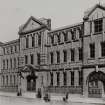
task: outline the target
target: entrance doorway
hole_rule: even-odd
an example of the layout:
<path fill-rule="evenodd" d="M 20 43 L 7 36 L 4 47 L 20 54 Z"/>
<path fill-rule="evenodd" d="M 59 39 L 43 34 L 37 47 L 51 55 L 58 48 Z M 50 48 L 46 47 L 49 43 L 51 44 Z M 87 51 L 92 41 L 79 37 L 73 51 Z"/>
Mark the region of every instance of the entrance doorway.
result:
<path fill-rule="evenodd" d="M 105 95 L 105 73 L 104 73 L 100 71 L 96 72 L 95 70 L 94 72 L 90 73 L 87 79 L 88 87 L 88 96 L 91 97 L 97 97 L 98 98 L 103 96 L 101 95 Z"/>

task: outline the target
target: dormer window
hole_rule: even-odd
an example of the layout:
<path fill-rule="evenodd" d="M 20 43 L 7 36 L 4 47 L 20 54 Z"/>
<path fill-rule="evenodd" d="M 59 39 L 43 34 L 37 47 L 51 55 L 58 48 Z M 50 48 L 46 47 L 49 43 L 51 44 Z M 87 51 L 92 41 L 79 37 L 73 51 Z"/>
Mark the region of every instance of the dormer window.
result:
<path fill-rule="evenodd" d="M 101 19 L 98 19 L 94 20 L 94 32 L 97 33 L 102 32 L 103 28 L 103 20 Z"/>

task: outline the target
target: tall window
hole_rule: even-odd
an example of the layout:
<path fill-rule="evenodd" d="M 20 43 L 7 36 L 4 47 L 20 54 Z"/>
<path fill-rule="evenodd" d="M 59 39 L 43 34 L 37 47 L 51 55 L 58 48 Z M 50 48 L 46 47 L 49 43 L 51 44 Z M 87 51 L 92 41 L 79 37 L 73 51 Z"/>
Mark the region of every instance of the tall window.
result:
<path fill-rule="evenodd" d="M 67 73 L 65 72 L 63 72 L 63 81 L 64 85 L 67 85 Z"/>
<path fill-rule="evenodd" d="M 10 66 L 12 69 L 12 59 L 10 59 Z"/>
<path fill-rule="evenodd" d="M 63 51 L 64 57 L 64 62 L 67 62 L 67 51 L 65 50 Z"/>
<path fill-rule="evenodd" d="M 101 45 L 101 56 L 104 57 L 105 55 L 105 42 L 102 42 Z"/>
<path fill-rule="evenodd" d="M 91 44 L 90 45 L 90 58 L 95 58 L 95 44 L 93 43 Z"/>
<path fill-rule="evenodd" d="M 6 76 L 6 81 L 8 87 L 8 76 Z"/>
<path fill-rule="evenodd" d="M 13 46 L 11 46 L 11 53 L 13 53 Z"/>
<path fill-rule="evenodd" d="M 27 35 L 26 40 L 26 48 L 30 47 L 29 46 L 29 40 Z"/>
<path fill-rule="evenodd" d="M 5 60 L 3 60 L 3 69 L 5 69 Z"/>
<path fill-rule="evenodd" d="M 31 64 L 34 64 L 34 55 L 32 54 L 30 55 L 31 59 Z"/>
<path fill-rule="evenodd" d="M 75 40 L 76 36 L 76 29 L 72 29 L 71 32 L 71 39 L 74 40 Z"/>
<path fill-rule="evenodd" d="M 40 65 L 40 54 L 38 52 L 37 57 L 37 64 Z"/>
<path fill-rule="evenodd" d="M 82 85 L 83 83 L 83 71 L 78 71 L 79 73 L 79 85 Z"/>
<path fill-rule="evenodd" d="M 53 72 L 50 73 L 51 80 L 50 85 L 53 86 Z"/>
<path fill-rule="evenodd" d="M 98 20 L 94 20 L 94 32 L 97 33 L 98 32 L 102 32 L 103 28 L 103 20 L 101 19 L 96 19 Z"/>
<path fill-rule="evenodd" d="M 55 73 L 57 74 L 57 86 L 61 85 L 60 84 L 60 72 Z"/>
<path fill-rule="evenodd" d="M 36 46 L 35 45 L 35 36 L 32 36 L 32 47 Z"/>
<path fill-rule="evenodd" d="M 51 36 L 51 44 L 54 44 L 54 36 Z"/>
<path fill-rule="evenodd" d="M 12 85 L 12 75 L 10 75 L 10 85 Z"/>
<path fill-rule="evenodd" d="M 41 46 L 41 34 L 38 34 L 38 46 Z"/>
<path fill-rule="evenodd" d="M 4 56 L 5 54 L 5 48 L 3 48 Z"/>
<path fill-rule="evenodd" d="M 14 84 L 15 86 L 16 79 L 14 74 Z"/>
<path fill-rule="evenodd" d="M 75 61 L 75 49 L 71 49 L 71 61 Z"/>
<path fill-rule="evenodd" d="M 55 52 L 57 53 L 57 63 L 60 63 L 60 52 L 59 51 Z"/>
<path fill-rule="evenodd" d="M 66 31 L 67 32 L 63 32 L 64 38 L 65 43 L 67 40 L 68 42 L 68 32 Z"/>
<path fill-rule="evenodd" d="M 81 48 L 79 48 L 79 60 L 82 60 L 83 58 L 83 49 Z"/>
<path fill-rule="evenodd" d="M 25 64 L 28 64 L 28 57 L 29 56 L 25 55 Z"/>
<path fill-rule="evenodd" d="M 50 53 L 51 64 L 55 63 L 54 62 L 53 57 L 53 52 Z"/>
<path fill-rule="evenodd" d="M 71 71 L 71 86 L 74 86 L 74 71 Z"/>
<path fill-rule="evenodd" d="M 7 70 L 8 68 L 8 58 L 7 60 Z"/>
<path fill-rule="evenodd" d="M 60 43 L 61 37 L 60 35 L 57 35 L 58 41 L 58 43 Z"/>
<path fill-rule="evenodd" d="M 16 58 L 14 58 L 14 68 L 16 68 Z"/>
<path fill-rule="evenodd" d="M 5 83 L 5 77 L 3 75 L 2 77 L 3 87 Z"/>
<path fill-rule="evenodd" d="M 17 46 L 15 44 L 14 48 L 15 46 L 15 52 L 17 52 Z"/>

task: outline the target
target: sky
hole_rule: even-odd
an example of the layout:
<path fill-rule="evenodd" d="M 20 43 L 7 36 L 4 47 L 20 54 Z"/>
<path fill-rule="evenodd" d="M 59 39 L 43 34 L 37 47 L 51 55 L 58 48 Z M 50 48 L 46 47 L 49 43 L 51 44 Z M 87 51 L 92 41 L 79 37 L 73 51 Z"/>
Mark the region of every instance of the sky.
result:
<path fill-rule="evenodd" d="M 90 8 L 96 4 L 100 2 L 99 1 L 101 2 L 101 4 L 105 3 L 105 1 L 104 0 L 0 0 L 0 41 L 5 43 L 5 42 L 17 39 L 19 37 L 18 33 L 19 29 L 19 25 L 20 26 L 26 22 L 30 16 L 34 16 L 36 18 L 42 18 L 42 17 L 46 18 L 50 18 L 52 23 L 52 29 L 54 29 L 62 27 L 68 25 L 74 24 L 82 21 L 84 14 L 85 11 L 89 8 Z"/>

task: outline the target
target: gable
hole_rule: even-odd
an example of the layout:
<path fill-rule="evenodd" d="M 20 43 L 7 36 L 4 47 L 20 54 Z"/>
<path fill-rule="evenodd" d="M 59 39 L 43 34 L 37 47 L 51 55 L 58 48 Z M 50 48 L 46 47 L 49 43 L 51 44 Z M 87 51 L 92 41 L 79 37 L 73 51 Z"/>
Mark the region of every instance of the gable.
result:
<path fill-rule="evenodd" d="M 25 32 L 33 30 L 41 27 L 41 25 L 33 20 L 31 19 L 28 23 L 24 28 L 22 32 Z"/>
<path fill-rule="evenodd" d="M 99 4 L 96 4 L 95 6 L 91 8 L 86 11 L 85 11 L 84 15 L 84 19 L 87 19 L 85 20 L 90 19 L 88 20 L 94 19 L 101 18 L 105 16 L 105 7 Z"/>
<path fill-rule="evenodd" d="M 96 8 L 91 14 L 90 13 L 89 20 L 92 20 L 105 17 L 105 10 L 104 10 L 100 8 Z"/>
<path fill-rule="evenodd" d="M 26 23 L 19 28 L 19 34 L 27 33 L 33 31 L 38 30 L 36 29 L 40 29 L 44 26 L 45 28 L 46 25 L 41 22 L 41 21 L 37 19 L 32 16 L 31 16 Z"/>

